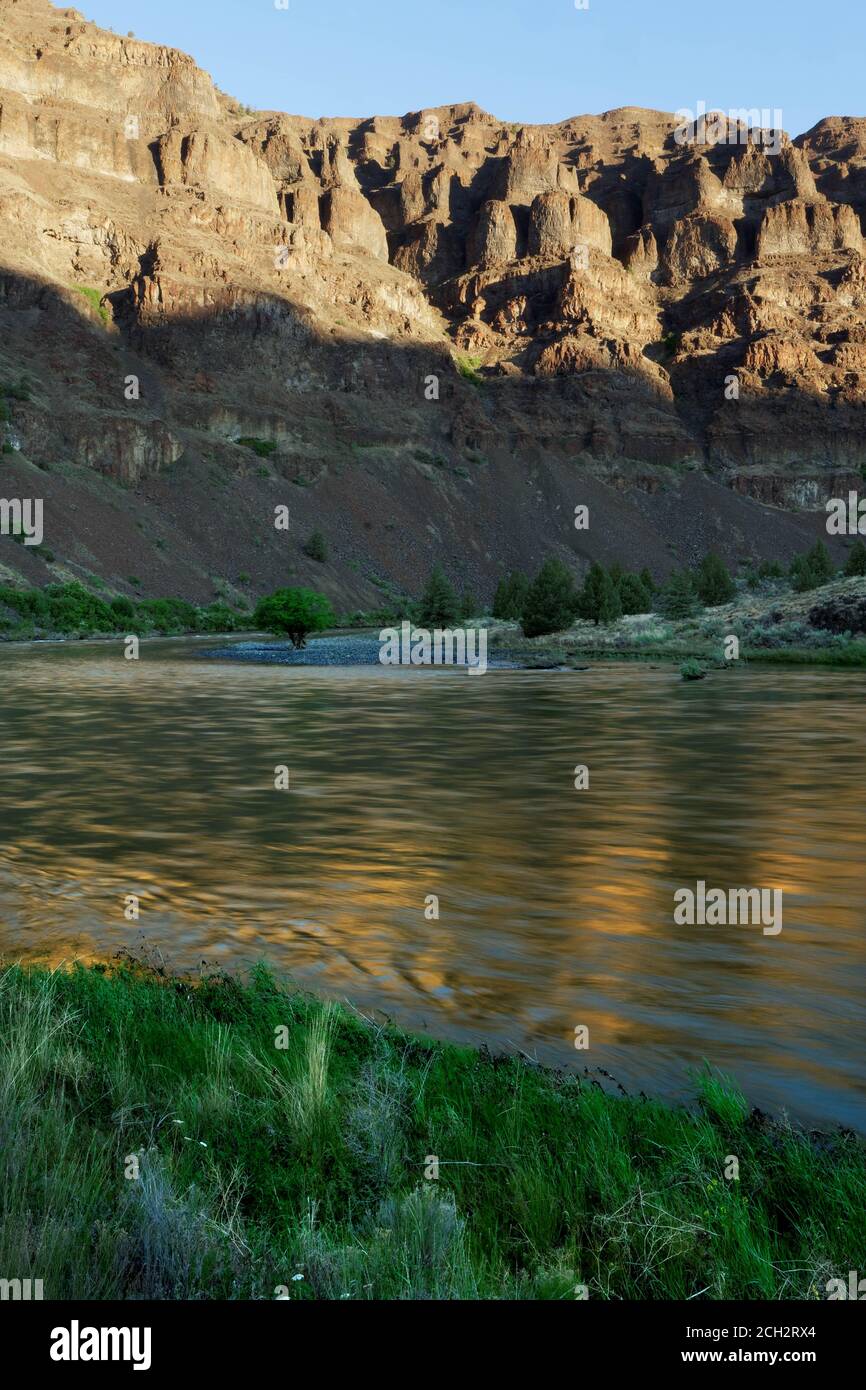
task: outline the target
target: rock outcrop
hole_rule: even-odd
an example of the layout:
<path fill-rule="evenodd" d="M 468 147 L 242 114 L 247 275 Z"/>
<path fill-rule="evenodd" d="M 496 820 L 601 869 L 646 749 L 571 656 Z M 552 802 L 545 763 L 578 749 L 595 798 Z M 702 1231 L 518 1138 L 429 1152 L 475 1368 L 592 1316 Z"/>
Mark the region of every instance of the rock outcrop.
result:
<path fill-rule="evenodd" d="M 509 561 L 529 568 L 551 543 L 585 561 L 630 550 L 629 527 L 659 570 L 700 550 L 705 533 L 726 553 L 772 556 L 819 528 L 828 487 L 855 486 L 866 461 L 863 410 L 866 403 L 866 119 L 831 116 L 801 137 L 767 148 L 758 133 L 734 126 L 726 143 L 681 142 L 673 114 L 627 108 L 545 126 L 509 127 L 471 103 L 359 120 L 321 120 L 240 109 L 187 55 L 114 35 L 45 0 L 0 0 L 0 383 L 26 375 L 30 386 L 12 401 L 2 468 L 30 468 L 79 520 L 114 486 L 118 503 L 169 518 L 185 498 L 187 563 L 149 555 L 134 562 L 157 584 L 199 590 L 232 563 L 220 487 L 246 488 L 235 518 L 240 570 L 272 498 L 290 481 L 300 522 L 336 528 L 334 594 L 372 603 L 385 582 L 413 588 L 450 533 L 470 584 L 487 585 Z M 68 572 L 121 573 L 82 520 L 69 536 Z M 561 521 L 587 491 L 603 520 L 580 542 Z M 265 587 L 275 573 L 278 538 L 268 536 L 254 582 Z M 43 563 L 1 541 L 3 565 Z M 241 439 L 274 445 L 257 456 Z"/>

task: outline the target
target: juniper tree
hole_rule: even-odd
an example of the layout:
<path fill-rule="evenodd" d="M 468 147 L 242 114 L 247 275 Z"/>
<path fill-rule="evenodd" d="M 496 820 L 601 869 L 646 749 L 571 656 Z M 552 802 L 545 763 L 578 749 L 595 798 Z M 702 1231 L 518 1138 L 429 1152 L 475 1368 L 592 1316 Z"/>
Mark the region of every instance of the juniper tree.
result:
<path fill-rule="evenodd" d="M 716 553 L 710 552 L 703 559 L 697 569 L 694 581 L 694 587 L 703 604 L 708 607 L 718 606 L 729 602 L 735 597 L 736 588 L 733 580 L 725 564 Z"/>
<path fill-rule="evenodd" d="M 852 547 L 848 555 L 844 572 L 847 577 L 866 576 L 866 546 L 859 538 Z"/>
<path fill-rule="evenodd" d="M 652 595 L 641 576 L 627 573 L 623 577 L 619 586 L 619 591 L 623 615 L 652 612 Z"/>
<path fill-rule="evenodd" d="M 662 591 L 662 610 L 667 617 L 682 619 L 693 615 L 698 610 L 698 603 L 691 576 L 685 571 L 673 571 Z"/>
<path fill-rule="evenodd" d="M 505 620 L 519 621 L 530 585 L 529 577 L 518 571 L 512 571 L 507 578 L 501 581 L 497 587 L 492 610 L 493 616 Z"/>
<path fill-rule="evenodd" d="M 824 543 L 819 540 L 808 552 L 795 558 L 791 563 L 789 572 L 794 588 L 797 592 L 809 591 L 829 581 L 835 573 L 831 559 Z"/>
<path fill-rule="evenodd" d="M 530 637 L 561 631 L 570 626 L 574 616 L 576 597 L 571 573 L 558 557 L 552 556 L 544 564 L 527 592 L 521 619 L 521 624 L 524 635 Z"/>
<path fill-rule="evenodd" d="M 455 623 L 460 615 L 460 603 L 454 589 L 446 577 L 440 566 L 436 565 L 433 569 L 419 604 L 418 613 L 418 623 L 429 629 L 442 628 Z"/>
<path fill-rule="evenodd" d="M 619 588 L 611 572 L 603 572 L 597 622 L 607 625 L 618 620 L 622 615 L 623 611 Z"/>
<path fill-rule="evenodd" d="M 592 564 L 586 576 L 583 587 L 576 604 L 577 611 L 582 618 L 593 621 L 597 625 L 600 620 L 600 614 L 606 576 L 603 568 L 598 562 Z"/>

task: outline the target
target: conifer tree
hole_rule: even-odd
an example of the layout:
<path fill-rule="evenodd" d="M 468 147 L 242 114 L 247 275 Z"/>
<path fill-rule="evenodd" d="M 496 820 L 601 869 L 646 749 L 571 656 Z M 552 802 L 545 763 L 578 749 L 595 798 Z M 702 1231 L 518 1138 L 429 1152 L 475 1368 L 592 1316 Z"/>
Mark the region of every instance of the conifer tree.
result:
<path fill-rule="evenodd" d="M 544 564 L 529 589 L 525 599 L 521 622 L 524 635 L 530 637 L 561 631 L 570 626 L 573 619 L 576 602 L 572 575 L 560 559 L 552 555 Z"/>
<path fill-rule="evenodd" d="M 859 538 L 852 547 L 848 555 L 844 572 L 847 577 L 866 576 L 866 546 Z"/>
<path fill-rule="evenodd" d="M 706 607 L 714 607 L 730 602 L 735 596 L 736 588 L 733 580 L 725 564 L 716 553 L 710 552 L 702 560 L 695 575 L 694 586 L 699 598 Z"/>
<path fill-rule="evenodd" d="M 646 613 L 652 611 L 652 596 L 641 576 L 626 573 L 623 577 L 619 586 L 619 590 L 623 614 L 633 614 Z"/>
<path fill-rule="evenodd" d="M 666 616 L 679 619 L 691 616 L 698 610 L 698 603 L 691 576 L 687 571 L 673 571 L 662 591 L 662 610 Z"/>
<path fill-rule="evenodd" d="M 619 588 L 611 572 L 603 572 L 598 614 L 598 622 L 607 625 L 618 620 L 622 615 L 623 611 Z"/>
<path fill-rule="evenodd" d="M 418 615 L 419 624 L 429 629 L 442 628 L 456 622 L 460 613 L 460 603 L 454 589 L 447 579 L 440 566 L 436 565 L 433 569 L 419 604 Z"/>
<path fill-rule="evenodd" d="M 518 571 L 512 571 L 507 578 L 502 580 L 497 587 L 492 610 L 493 616 L 508 621 L 515 621 L 520 619 L 530 582 L 526 575 Z"/>
<path fill-rule="evenodd" d="M 584 582 L 583 588 L 578 598 L 576 607 L 580 616 L 597 624 L 599 623 L 603 591 L 605 586 L 605 572 L 601 565 L 596 562 L 591 566 Z"/>

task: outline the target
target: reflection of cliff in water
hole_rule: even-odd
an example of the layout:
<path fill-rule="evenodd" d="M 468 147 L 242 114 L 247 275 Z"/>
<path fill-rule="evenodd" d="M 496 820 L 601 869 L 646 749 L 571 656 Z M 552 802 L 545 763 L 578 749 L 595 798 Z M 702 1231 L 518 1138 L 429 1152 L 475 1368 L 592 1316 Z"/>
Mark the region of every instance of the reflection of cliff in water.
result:
<path fill-rule="evenodd" d="M 670 1093 L 684 1083 L 684 1067 L 706 1058 L 735 1070 L 754 1099 L 824 1119 L 862 1123 L 863 1080 L 858 1076 L 864 948 L 860 915 L 866 881 L 859 835 L 866 798 L 857 758 L 866 730 L 861 674 L 839 672 L 734 670 L 688 686 L 670 669 L 602 667 L 575 673 L 491 672 L 480 678 L 440 671 L 367 668 L 308 670 L 198 660 L 201 644 L 145 644 L 140 663 L 124 662 L 113 644 L 6 650 L 0 706 L 4 775 L 0 804 L 3 947 L 7 952 L 108 953 L 145 936 L 179 965 L 244 963 L 263 954 L 298 980 L 443 1034 L 517 1046 L 563 1065 L 603 1065 L 627 1082 Z M 785 928 L 775 939 L 757 927 L 674 926 L 673 893 L 702 877 L 710 886 L 781 888 Z M 571 1044 L 577 1023 L 590 1026 L 591 1051 L 577 1054 Z M 124 897 L 141 896 L 140 922 L 123 919 Z M 290 768 L 290 791 L 274 791 L 274 769 Z M 590 767 L 589 789 L 573 788 L 577 764 Z M 439 919 L 424 916 L 429 895 L 439 897 Z"/>

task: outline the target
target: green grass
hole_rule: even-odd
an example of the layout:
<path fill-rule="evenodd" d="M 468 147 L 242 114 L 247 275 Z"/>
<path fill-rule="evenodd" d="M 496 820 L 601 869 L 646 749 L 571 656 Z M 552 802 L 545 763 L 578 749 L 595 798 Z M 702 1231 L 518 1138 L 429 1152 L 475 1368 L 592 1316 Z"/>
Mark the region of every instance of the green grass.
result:
<path fill-rule="evenodd" d="M 108 307 L 101 303 L 103 292 L 95 288 L 76 285 L 70 287 L 84 297 L 94 312 L 98 314 L 104 326 L 108 326 L 110 319 Z"/>
<path fill-rule="evenodd" d="M 353 1011 L 285 990 L 262 968 L 246 984 L 218 977 L 194 985 L 130 965 L 56 972 L 8 967 L 0 971 L 0 1265 L 7 1277 L 44 1279 L 45 1298 L 244 1298 L 359 1299 L 570 1298 L 584 1284 L 591 1298 L 823 1298 L 826 1281 L 859 1266 L 866 1236 L 866 1168 L 863 1145 L 850 1134 L 809 1136 L 755 1114 L 726 1080 L 705 1072 L 694 1109 L 607 1094 L 585 1079 L 375 1026 Z M 730 1154 L 739 1159 L 739 1182 L 724 1176 Z M 439 1180 L 424 1177 L 435 1154 Z"/>
<path fill-rule="evenodd" d="M 266 458 L 273 454 L 277 450 L 278 446 L 276 442 L 253 437 L 242 437 L 237 440 L 236 443 L 251 450 L 260 458 Z"/>
<path fill-rule="evenodd" d="M 760 648 L 747 648 L 741 653 L 741 657 L 753 662 L 795 665 L 814 665 L 861 669 L 866 668 L 866 642 L 854 639 L 844 645 L 822 648 L 813 648 L 799 647 L 774 649 Z"/>
<path fill-rule="evenodd" d="M 704 643 L 698 641 L 673 639 L 656 645 L 621 645 L 599 646 L 570 644 L 565 654 L 569 662 L 595 661 L 621 662 L 626 661 L 676 663 L 701 662 L 709 669 L 735 668 L 740 664 L 759 665 L 768 664 L 862 669 L 866 667 L 866 642 L 854 639 L 846 643 L 823 648 L 802 646 L 782 648 L 741 646 L 739 658 L 728 662 L 723 657 L 720 642 Z M 490 647 L 498 655 L 511 654 L 517 658 L 542 659 L 564 654 L 562 648 L 554 649 L 538 643 L 530 646 L 519 634 L 495 633 Z"/>
<path fill-rule="evenodd" d="M 484 382 L 479 370 L 482 364 L 482 357 L 468 354 L 456 354 L 454 358 L 455 365 L 459 374 L 472 385 L 478 387 L 482 386 Z"/>

